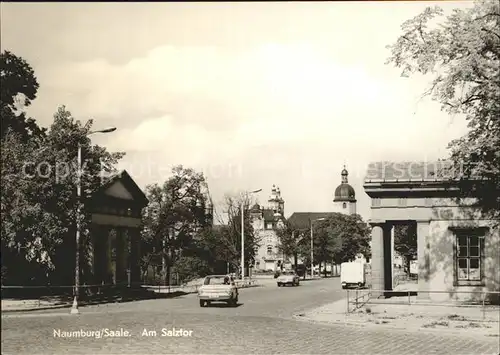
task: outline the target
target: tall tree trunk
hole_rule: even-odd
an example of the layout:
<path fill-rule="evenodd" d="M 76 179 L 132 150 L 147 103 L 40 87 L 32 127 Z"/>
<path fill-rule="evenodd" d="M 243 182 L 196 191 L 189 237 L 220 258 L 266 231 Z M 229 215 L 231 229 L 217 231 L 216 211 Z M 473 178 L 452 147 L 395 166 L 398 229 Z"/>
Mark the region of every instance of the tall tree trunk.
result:
<path fill-rule="evenodd" d="M 298 262 L 298 254 L 296 253 L 294 253 L 294 265 L 295 271 L 297 270 Z"/>
<path fill-rule="evenodd" d="M 328 262 L 324 261 L 324 276 L 326 279 L 327 275 L 327 263 Z"/>

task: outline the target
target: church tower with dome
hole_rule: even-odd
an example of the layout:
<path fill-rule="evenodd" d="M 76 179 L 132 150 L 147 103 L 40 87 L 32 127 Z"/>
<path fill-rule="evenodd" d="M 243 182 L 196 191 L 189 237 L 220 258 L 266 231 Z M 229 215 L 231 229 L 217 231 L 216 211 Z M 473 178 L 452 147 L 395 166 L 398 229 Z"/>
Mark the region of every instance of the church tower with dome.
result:
<path fill-rule="evenodd" d="M 334 212 L 342 213 L 347 214 L 356 214 L 356 204 L 355 191 L 353 187 L 348 183 L 348 172 L 345 165 L 341 173 L 341 184 L 335 189 L 334 198 Z"/>

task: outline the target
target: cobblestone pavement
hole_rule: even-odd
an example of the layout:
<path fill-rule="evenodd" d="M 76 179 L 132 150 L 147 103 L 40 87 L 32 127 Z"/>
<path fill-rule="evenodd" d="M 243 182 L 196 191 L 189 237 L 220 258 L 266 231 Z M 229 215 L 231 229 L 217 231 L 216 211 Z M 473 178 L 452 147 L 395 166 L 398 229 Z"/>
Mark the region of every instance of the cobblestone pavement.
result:
<path fill-rule="evenodd" d="M 446 354 L 498 354 L 498 338 L 475 340 L 454 335 L 359 328 L 341 325 L 320 325 L 292 320 L 291 315 L 344 297 L 337 278 L 317 281 L 304 282 L 298 287 L 277 288 L 273 286 L 240 290 L 240 307 L 230 308 L 225 306 L 206 308 L 200 308 L 194 294 L 175 299 L 147 301 L 80 308 L 81 315 L 69 315 L 67 309 L 50 312 L 40 312 L 36 314 L 11 314 L 2 316 L 2 354 L 133 354 L 155 353 L 228 354 Z M 98 330 L 107 328 L 115 330 L 121 329 L 130 332 L 130 336 L 120 337 L 107 337 L 65 338 L 54 336 L 54 331 Z M 162 337 L 162 328 L 193 331 L 191 337 Z M 145 329 L 149 336 L 143 335 Z M 155 337 L 151 331 L 157 332 Z"/>

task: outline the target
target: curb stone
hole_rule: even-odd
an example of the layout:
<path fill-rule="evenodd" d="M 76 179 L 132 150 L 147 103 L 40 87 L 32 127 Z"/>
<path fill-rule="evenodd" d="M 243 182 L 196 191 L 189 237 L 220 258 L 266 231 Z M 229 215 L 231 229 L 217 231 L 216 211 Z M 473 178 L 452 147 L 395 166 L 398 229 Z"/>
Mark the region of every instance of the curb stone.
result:
<path fill-rule="evenodd" d="M 1 313 L 14 313 L 31 312 L 47 310 L 56 309 L 70 308 L 73 306 L 70 304 L 66 305 L 57 305 L 53 306 L 37 307 L 32 308 L 14 309 L 2 309 Z"/>
<path fill-rule="evenodd" d="M 462 329 L 425 328 L 419 327 L 406 327 L 391 325 L 389 323 L 379 324 L 375 324 L 370 322 L 352 321 L 333 320 L 329 321 L 317 320 L 302 313 L 298 314 L 294 314 L 292 318 L 298 321 L 303 321 L 316 324 L 341 325 L 363 328 L 374 329 L 389 328 L 392 330 L 421 332 L 436 333 L 434 332 L 444 333 L 452 335 L 458 335 L 470 337 L 477 339 L 478 335 L 470 332 L 466 332 Z M 491 333 L 489 334 L 483 334 L 484 337 L 489 338 L 498 338 L 500 335 L 497 333 Z"/>

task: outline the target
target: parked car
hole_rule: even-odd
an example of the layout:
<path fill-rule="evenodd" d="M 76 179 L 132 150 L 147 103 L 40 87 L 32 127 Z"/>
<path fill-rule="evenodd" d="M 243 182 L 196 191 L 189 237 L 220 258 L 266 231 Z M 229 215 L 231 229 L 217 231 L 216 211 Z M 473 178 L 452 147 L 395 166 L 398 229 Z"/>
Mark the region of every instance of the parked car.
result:
<path fill-rule="evenodd" d="M 284 271 L 277 279 L 277 283 L 278 287 L 284 286 L 286 285 L 299 286 L 299 277 L 295 272 L 291 271 Z"/>
<path fill-rule="evenodd" d="M 299 277 L 304 277 L 305 279 L 306 271 L 306 266 L 302 264 L 298 264 L 296 269 L 295 271 Z"/>
<path fill-rule="evenodd" d="M 225 302 L 231 306 L 236 306 L 238 302 L 238 290 L 232 277 L 228 275 L 210 275 L 205 278 L 202 285 L 198 290 L 198 295 L 200 307 L 209 306 L 213 302 Z"/>

